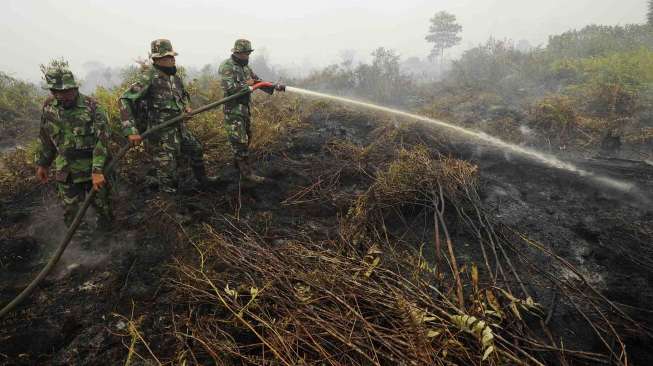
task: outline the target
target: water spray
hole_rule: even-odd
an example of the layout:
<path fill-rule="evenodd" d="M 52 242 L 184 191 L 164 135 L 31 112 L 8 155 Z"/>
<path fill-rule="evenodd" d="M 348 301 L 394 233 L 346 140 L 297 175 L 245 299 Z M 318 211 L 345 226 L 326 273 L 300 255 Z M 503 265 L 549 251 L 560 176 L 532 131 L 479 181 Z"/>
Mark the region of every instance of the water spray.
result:
<path fill-rule="evenodd" d="M 287 86 L 286 91 L 314 97 L 328 99 L 373 110 L 379 111 L 404 117 L 442 127 L 471 138 L 489 143 L 502 149 L 528 158 L 550 167 L 571 172 L 605 186 L 624 192 L 629 192 L 634 188 L 633 184 L 604 176 L 598 175 L 589 171 L 579 168 L 573 164 L 563 161 L 552 155 L 539 152 L 535 150 L 509 143 L 498 138 L 479 131 L 475 131 L 439 120 L 375 104 L 313 91 L 295 87 Z"/>

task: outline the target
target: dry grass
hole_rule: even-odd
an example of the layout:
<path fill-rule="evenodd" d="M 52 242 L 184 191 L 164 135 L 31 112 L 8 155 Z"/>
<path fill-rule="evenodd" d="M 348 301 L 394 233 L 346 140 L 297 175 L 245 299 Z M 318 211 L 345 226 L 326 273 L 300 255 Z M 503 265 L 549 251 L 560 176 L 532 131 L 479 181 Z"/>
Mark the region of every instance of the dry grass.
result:
<path fill-rule="evenodd" d="M 548 134 L 553 133 L 557 133 L 561 135 L 567 134 L 569 129 L 573 127 L 577 121 L 577 114 L 573 106 L 573 102 L 571 98 L 559 96 L 550 96 L 537 102 L 534 107 L 534 127 Z"/>
<path fill-rule="evenodd" d="M 304 110 L 296 97 L 285 95 L 255 95 L 252 105 L 252 140 L 250 144 L 251 153 L 258 159 L 278 152 L 285 147 L 284 140 L 290 130 L 301 125 L 304 118 Z M 233 155 L 223 123 L 224 118 L 221 108 L 194 117 L 187 125 L 190 130 L 202 144 L 204 148 L 205 159 L 208 163 L 209 170 L 214 174 L 223 167 L 231 163 L 233 159 Z"/>
<path fill-rule="evenodd" d="M 377 132 L 378 140 L 364 147 L 339 141 L 327 145 L 328 157 L 304 168 L 308 175 L 320 171 L 315 183 L 293 194 L 286 204 L 301 205 L 322 197 L 324 205 L 342 192 L 343 176 L 359 174 L 360 183 L 370 182 L 367 190 L 357 195 L 350 193 L 348 216 L 341 222 L 339 240 L 313 240 L 305 236 L 268 243 L 255 232 L 227 219 L 229 230 L 219 232 L 206 225 L 202 240 L 193 243 L 197 252 L 196 261 L 179 260 L 171 283 L 178 306 L 175 316 L 173 337 L 179 340 L 173 362 L 193 364 L 310 365 L 382 365 L 521 364 L 538 365 L 571 361 L 628 364 L 622 341 L 613 321 L 636 327 L 635 323 L 614 304 L 599 295 L 570 264 L 536 242 L 499 225 L 495 227 L 478 205 L 478 170 L 473 164 L 437 154 L 421 145 L 405 146 L 401 131 L 389 128 Z M 529 271 L 529 281 L 551 286 L 560 294 L 560 302 L 575 309 L 605 346 L 602 353 L 561 348 L 547 325 L 551 314 L 531 296 L 520 276 Z M 388 231 L 384 219 L 389 212 L 401 212 L 408 206 L 433 216 L 435 258 L 428 259 Z M 483 265 L 460 263 L 460 249 L 446 227 L 453 218 L 462 221 L 466 231 L 478 240 L 474 250 L 483 252 Z M 578 277 L 561 278 L 529 261 L 531 251 L 539 251 Z M 611 308 L 616 318 L 604 317 Z M 604 340 L 615 339 L 614 347 Z M 390 146 L 379 143 L 393 141 Z"/>
<path fill-rule="evenodd" d="M 630 132 L 625 135 L 624 139 L 626 143 L 635 144 L 645 144 L 650 143 L 653 139 L 653 127 L 646 127 L 639 130 Z"/>
<path fill-rule="evenodd" d="M 478 182 L 477 167 L 467 162 L 444 156 L 431 156 L 432 154 L 426 147 L 417 145 L 409 150 L 403 149 L 399 150 L 397 159 L 389 163 L 386 169 L 378 172 L 374 181 L 365 194 L 360 196 L 352 206 L 348 214 L 348 225 L 354 232 L 358 232 L 368 225 L 376 225 L 375 230 L 382 226 L 387 213 L 407 206 L 434 207 L 442 197 L 457 204 L 462 204 L 466 192 L 475 191 Z"/>
<path fill-rule="evenodd" d="M 487 133 L 492 136 L 496 136 L 507 142 L 515 144 L 521 144 L 529 137 L 524 135 L 520 128 L 520 123 L 509 117 L 487 121 L 489 122 L 483 125 L 482 131 Z"/>
<path fill-rule="evenodd" d="M 34 178 L 35 172 L 35 167 L 33 162 L 35 146 L 29 146 L 26 148 L 19 147 L 11 151 L 4 153 L 0 158 L 0 201 L 13 199 L 17 196 L 32 191 L 38 184 Z"/>
<path fill-rule="evenodd" d="M 307 111 L 307 107 L 303 106 L 302 102 L 296 96 L 283 94 L 276 94 L 270 97 L 266 95 L 256 95 L 252 107 L 252 128 L 253 138 L 250 146 L 256 156 L 261 157 L 265 155 L 276 153 L 285 148 L 284 142 L 292 129 L 300 127 L 305 119 Z"/>
<path fill-rule="evenodd" d="M 289 365 L 423 365 L 478 364 L 484 358 L 488 364 L 523 363 L 536 363 L 534 358 L 501 335 L 516 326 L 516 315 L 508 309 L 512 303 L 501 290 L 479 288 L 478 277 L 474 281 L 474 307 L 467 310 L 457 307 L 448 295 L 450 288 L 432 286 L 433 272 L 422 256 L 375 246 L 362 254 L 346 243 L 330 242 L 319 243 L 290 241 L 271 247 L 258 241 L 255 235 L 241 232 L 226 236 L 207 228 L 207 238 L 196 245 L 199 261 L 193 265 L 178 263 L 178 277 L 171 280 L 183 305 L 195 310 L 178 314 L 176 323 L 179 330 L 175 336 L 185 340 L 187 363 L 200 364 L 210 360 L 216 364 Z"/>

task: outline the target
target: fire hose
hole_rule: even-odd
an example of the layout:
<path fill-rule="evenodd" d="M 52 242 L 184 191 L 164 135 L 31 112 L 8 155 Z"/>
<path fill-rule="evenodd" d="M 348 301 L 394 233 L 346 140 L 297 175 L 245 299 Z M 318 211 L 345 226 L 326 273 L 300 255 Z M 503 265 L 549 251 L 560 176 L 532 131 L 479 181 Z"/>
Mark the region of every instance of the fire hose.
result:
<path fill-rule="evenodd" d="M 14 299 L 0 310 L 0 319 L 10 312 L 32 293 L 39 284 L 52 270 L 58 262 L 80 224 L 85 214 L 96 194 L 96 190 L 91 190 L 87 195 L 82 205 L 73 220 L 64 237 L 53 255 L 45 266 L 23 291 L 17 295 Z M 286 90 L 284 86 L 279 84 L 275 85 L 267 82 L 261 82 L 248 89 L 198 108 L 189 113 L 185 113 L 164 122 L 147 130 L 141 135 L 142 139 L 146 139 L 159 132 L 175 125 L 184 120 L 201 113 L 205 112 L 250 93 L 257 89 L 261 89 L 269 93 L 272 89 L 281 91 Z M 124 157 L 131 147 L 129 142 L 122 146 L 115 156 L 104 169 L 104 174 L 108 175 L 114 170 L 120 160 Z"/>

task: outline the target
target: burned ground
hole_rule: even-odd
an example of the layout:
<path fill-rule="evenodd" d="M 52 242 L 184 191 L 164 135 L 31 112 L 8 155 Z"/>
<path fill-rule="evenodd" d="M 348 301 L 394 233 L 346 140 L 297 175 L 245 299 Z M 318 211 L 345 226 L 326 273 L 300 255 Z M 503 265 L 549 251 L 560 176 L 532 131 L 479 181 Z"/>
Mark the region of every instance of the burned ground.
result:
<path fill-rule="evenodd" d="M 496 350 L 489 360 L 498 365 L 515 357 L 527 364 L 595 364 L 624 362 L 624 348 L 632 365 L 651 363 L 650 309 L 653 274 L 653 230 L 650 197 L 653 167 L 626 161 L 600 160 L 578 162 L 591 171 L 636 183 L 639 192 L 623 193 L 600 187 L 573 174 L 551 169 L 488 147 L 452 141 L 436 129 L 339 108 L 315 108 L 302 122 L 291 125 L 274 141 L 274 148 L 257 149 L 257 169 L 272 180 L 260 186 L 241 185 L 231 164 L 213 166 L 221 178 L 212 191 L 189 190 L 175 199 L 148 192 L 136 176 L 118 181 L 117 229 L 87 250 L 72 244 L 57 269 L 17 311 L 0 321 L 0 361 L 4 364 L 259 364 L 296 364 L 301 358 L 308 364 L 395 364 L 408 359 L 420 364 L 436 356 L 441 364 L 476 362 L 489 347 L 455 330 L 456 309 L 460 310 L 456 279 L 442 231 L 436 236 L 435 229 L 448 227 L 464 292 L 465 313 L 502 326 L 493 328 Z M 3 201 L 0 234 L 0 295 L 4 304 L 23 288 L 43 264 L 63 233 L 51 232 L 60 218 L 52 190 L 31 186 Z M 387 329 L 388 345 L 381 338 L 367 343 L 358 337 Z M 353 298 L 361 309 L 344 311 L 341 320 L 334 311 Z M 439 187 L 429 178 L 418 184 L 425 169 L 434 165 Z M 352 341 L 341 340 L 339 323 L 352 327 Z M 436 320 L 415 320 L 416 308 L 429 314 Z M 434 218 L 444 203 L 443 224 L 434 224 Z M 428 293 L 420 286 L 430 281 L 439 292 Z M 371 324 L 348 323 L 358 313 Z M 298 348 L 278 356 L 274 352 L 294 345 Z M 379 292 L 394 292 L 394 302 Z M 433 309 L 449 310 L 450 319 Z M 338 291 L 372 291 L 342 295 Z M 378 300 L 377 310 L 366 298 Z M 333 324 L 323 322 L 333 315 Z"/>

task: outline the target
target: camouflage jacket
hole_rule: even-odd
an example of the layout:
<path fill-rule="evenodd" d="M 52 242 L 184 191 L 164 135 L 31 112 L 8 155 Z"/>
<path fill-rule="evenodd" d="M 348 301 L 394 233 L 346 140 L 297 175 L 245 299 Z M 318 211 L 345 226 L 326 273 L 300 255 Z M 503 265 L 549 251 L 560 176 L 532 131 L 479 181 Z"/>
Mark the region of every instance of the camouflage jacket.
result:
<path fill-rule="evenodd" d="M 102 173 L 109 156 L 108 145 L 110 134 L 107 115 L 104 109 L 93 99 L 79 93 L 75 105 L 70 108 L 65 108 L 53 97 L 48 98 L 44 104 L 41 120 L 39 143 L 36 156 L 36 163 L 40 166 L 49 167 L 53 161 L 58 181 L 65 181 L 70 174 L 74 183 L 84 182 L 91 180 L 91 173 Z"/>
<path fill-rule="evenodd" d="M 153 67 L 149 67 L 139 74 L 138 80 L 125 91 L 120 98 L 120 108 L 123 131 L 125 135 L 139 134 L 146 127 L 156 125 L 183 112 L 186 106 L 190 106 L 190 98 L 183 84 L 181 77 L 177 75 L 169 76 Z M 142 123 L 142 119 L 147 120 Z"/>
<path fill-rule="evenodd" d="M 233 55 L 230 58 L 222 62 L 219 68 L 219 73 L 221 81 L 221 85 L 225 97 L 236 94 L 249 88 L 246 81 L 250 79 L 257 81 L 261 80 L 248 65 L 244 65 L 239 64 Z M 231 102 L 225 104 L 225 110 L 227 111 L 237 106 L 238 105 L 249 104 L 250 99 L 250 95 L 248 94 Z"/>

